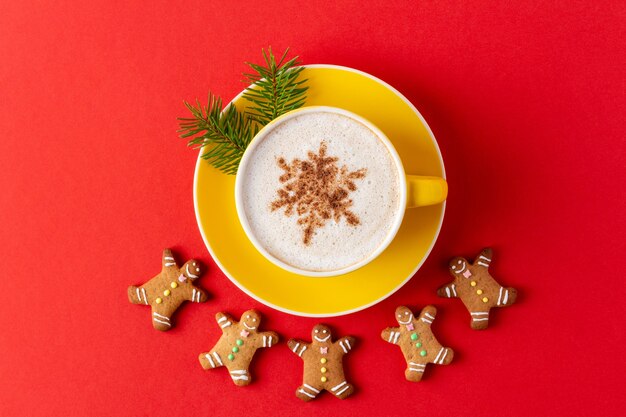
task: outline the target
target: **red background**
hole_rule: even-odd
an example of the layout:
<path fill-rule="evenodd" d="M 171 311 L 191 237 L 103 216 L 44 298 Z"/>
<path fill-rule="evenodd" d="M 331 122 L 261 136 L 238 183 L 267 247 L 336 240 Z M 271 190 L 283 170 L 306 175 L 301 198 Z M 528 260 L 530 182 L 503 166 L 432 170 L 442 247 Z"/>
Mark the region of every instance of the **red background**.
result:
<path fill-rule="evenodd" d="M 151 415 L 387 415 L 409 413 L 429 416 L 472 415 L 623 415 L 626 410 L 624 375 L 625 220 L 625 7 L 622 1 L 515 2 L 383 1 L 234 2 L 4 1 L 0 2 L 0 246 L 3 262 L 0 308 L 0 415 Z M 259 61 L 261 48 L 271 44 L 278 52 L 290 45 L 305 63 L 330 63 L 354 67 L 384 79 L 405 94 L 421 111 L 437 136 L 446 164 L 451 192 L 442 233 L 429 259 L 408 285 L 387 300 L 358 314 L 325 320 L 339 333 L 358 336 L 358 347 L 347 358 L 348 374 L 359 392 L 344 402 L 327 395 L 308 405 L 295 398 L 294 391 L 301 381 L 302 362 L 283 345 L 260 352 L 252 369 L 257 381 L 246 389 L 233 386 L 224 370 L 204 372 L 197 362 L 197 354 L 210 348 L 220 334 L 212 315 L 221 309 L 237 314 L 254 306 L 263 310 L 266 325 L 286 337 L 307 337 L 316 320 L 286 315 L 261 305 L 239 291 L 217 268 L 203 245 L 193 213 L 192 184 L 196 156 L 176 134 L 176 117 L 187 115 L 181 100 L 206 97 L 208 88 L 228 100 L 240 91 L 244 60 Z M 193 255 L 211 268 L 199 283 L 213 295 L 206 304 L 183 306 L 175 330 L 162 334 L 151 329 L 148 309 L 127 303 L 126 286 L 143 282 L 159 271 L 162 248 L 173 246 L 180 262 Z M 497 311 L 487 332 L 470 331 L 468 314 L 458 301 L 436 298 L 435 289 L 447 280 L 446 263 L 454 255 L 475 256 L 484 244 L 494 246 L 493 274 L 503 283 L 520 289 L 519 305 Z M 394 324 L 393 309 L 402 303 L 417 309 L 434 302 L 441 311 L 433 327 L 441 342 L 457 351 L 451 366 L 430 366 L 422 383 L 405 382 L 400 351 L 378 339 L 381 328 Z"/>

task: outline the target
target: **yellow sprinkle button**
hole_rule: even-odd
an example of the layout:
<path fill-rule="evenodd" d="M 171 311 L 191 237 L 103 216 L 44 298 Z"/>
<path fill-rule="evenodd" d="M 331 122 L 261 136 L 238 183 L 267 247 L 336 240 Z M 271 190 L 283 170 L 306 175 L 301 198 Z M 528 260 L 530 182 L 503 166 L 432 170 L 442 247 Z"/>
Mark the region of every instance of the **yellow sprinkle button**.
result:
<path fill-rule="evenodd" d="M 178 284 L 176 282 L 173 282 L 170 284 L 171 288 L 175 289 L 173 288 L 177 288 Z"/>
<path fill-rule="evenodd" d="M 164 301 L 160 298 L 156 298 L 156 300 L 155 300 L 157 304 L 163 303 L 161 302 Z"/>
<path fill-rule="evenodd" d="M 321 382 L 326 382 L 327 380 L 328 379 L 324 376 L 321 377 Z"/>
<path fill-rule="evenodd" d="M 470 285 L 473 287 L 477 285 L 476 281 L 471 281 Z"/>
<path fill-rule="evenodd" d="M 483 291 L 480 289 L 479 289 L 475 292 L 479 295 L 483 294 Z"/>
<path fill-rule="evenodd" d="M 483 300 L 482 301 L 485 303 L 487 303 L 489 301 L 487 297 L 485 297 L 481 299 Z"/>
<path fill-rule="evenodd" d="M 325 364 L 327 361 L 327 359 L 325 358 L 321 358 L 320 362 L 323 364 Z"/>
<path fill-rule="evenodd" d="M 170 290 L 165 290 L 164 293 L 165 296 L 169 296 L 171 294 Z"/>
<path fill-rule="evenodd" d="M 328 370 L 324 367 L 322 367 L 321 370 L 322 373 L 326 373 L 327 371 Z"/>

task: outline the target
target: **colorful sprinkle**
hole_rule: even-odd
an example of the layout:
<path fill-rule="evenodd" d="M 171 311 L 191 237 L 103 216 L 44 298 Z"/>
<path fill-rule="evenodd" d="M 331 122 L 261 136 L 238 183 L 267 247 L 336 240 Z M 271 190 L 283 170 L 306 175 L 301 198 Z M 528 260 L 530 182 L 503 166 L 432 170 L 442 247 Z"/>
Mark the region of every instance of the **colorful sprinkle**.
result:
<path fill-rule="evenodd" d="M 228 357 L 228 359 L 232 361 L 233 359 L 234 361 L 235 356 L 233 354 L 229 354 Z"/>
<path fill-rule="evenodd" d="M 164 292 L 164 296 L 169 296 L 171 293 L 171 291 L 169 290 L 165 290 Z"/>
<path fill-rule="evenodd" d="M 320 361 L 323 365 L 324 364 L 327 362 L 327 359 L 325 358 L 321 358 Z"/>
<path fill-rule="evenodd" d="M 232 352 L 236 353 L 239 352 L 239 348 L 236 346 L 235 346 L 232 348 Z"/>
<path fill-rule="evenodd" d="M 426 350 L 422 350 L 420 353 L 420 357 L 421 356 L 423 357 L 427 355 L 427 351 Z"/>
<path fill-rule="evenodd" d="M 417 342 L 415 346 L 418 348 L 422 347 L 422 343 L 421 342 Z"/>
<path fill-rule="evenodd" d="M 327 380 L 328 379 L 324 376 L 321 377 L 321 382 L 326 382 Z"/>
<path fill-rule="evenodd" d="M 416 333 L 412 333 L 410 337 L 411 337 L 411 341 L 412 339 L 413 341 L 418 339 L 418 334 Z"/>
<path fill-rule="evenodd" d="M 173 282 L 169 285 L 172 286 L 170 287 L 174 289 L 178 287 L 178 283 L 174 282 Z"/>
<path fill-rule="evenodd" d="M 237 338 L 236 343 L 238 346 L 242 346 L 243 344 L 243 340 L 239 339 L 238 340 Z"/>
<path fill-rule="evenodd" d="M 328 370 L 324 367 L 323 366 L 320 370 L 322 373 L 326 373 L 327 371 Z"/>
<path fill-rule="evenodd" d="M 473 287 L 477 285 L 476 281 L 471 281 L 470 285 Z"/>
<path fill-rule="evenodd" d="M 481 299 L 483 300 L 482 301 L 485 303 L 486 303 L 490 300 L 486 297 L 485 297 Z"/>
<path fill-rule="evenodd" d="M 163 303 L 161 302 L 164 301 L 160 298 L 158 298 L 155 300 L 157 304 Z"/>
<path fill-rule="evenodd" d="M 478 295 L 482 295 L 483 293 L 484 292 L 480 289 L 479 288 L 476 292 Z"/>

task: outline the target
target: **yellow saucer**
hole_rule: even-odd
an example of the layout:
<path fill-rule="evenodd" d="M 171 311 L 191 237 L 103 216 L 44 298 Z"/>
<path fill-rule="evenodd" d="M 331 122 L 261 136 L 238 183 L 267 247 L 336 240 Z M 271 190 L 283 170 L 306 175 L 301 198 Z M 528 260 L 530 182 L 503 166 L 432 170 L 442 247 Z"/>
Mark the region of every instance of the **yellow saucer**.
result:
<path fill-rule="evenodd" d="M 323 278 L 307 277 L 287 272 L 268 261 L 256 250 L 245 234 L 237 217 L 234 194 L 235 176 L 228 176 L 213 168 L 199 157 L 196 166 L 194 182 L 194 203 L 199 228 L 205 243 L 214 260 L 233 283 L 253 298 L 280 311 L 303 316 L 327 317 L 351 313 L 368 307 L 391 295 L 409 280 L 422 264 L 430 252 L 439 233 L 445 209 L 445 204 L 407 210 L 401 227 L 394 240 L 380 256 L 362 268 L 341 276 Z M 401 158 L 407 174 L 446 177 L 443 162 L 436 140 L 426 122 L 414 106 L 394 88 L 373 76 L 350 68 L 328 65 L 309 65 L 301 74 L 308 79 L 309 90 L 306 105 L 320 105 L 340 107 L 364 117 L 380 128 L 390 139 Z M 233 100 L 239 106 L 244 104 L 241 94 Z"/>

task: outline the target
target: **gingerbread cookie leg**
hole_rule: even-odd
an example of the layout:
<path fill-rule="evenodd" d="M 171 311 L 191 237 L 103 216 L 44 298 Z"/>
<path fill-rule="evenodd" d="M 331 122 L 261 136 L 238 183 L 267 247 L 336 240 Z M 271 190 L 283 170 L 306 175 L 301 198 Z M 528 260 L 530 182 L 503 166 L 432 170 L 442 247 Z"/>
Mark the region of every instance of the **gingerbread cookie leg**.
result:
<path fill-rule="evenodd" d="M 514 304 L 516 300 L 517 294 L 517 290 L 511 287 L 505 288 L 500 286 L 499 294 L 496 306 L 501 307 L 508 306 Z"/>
<path fill-rule="evenodd" d="M 354 387 L 352 384 L 348 383 L 345 380 L 339 384 L 335 386 L 330 388 L 330 392 L 334 394 L 337 398 L 344 399 L 351 395 L 354 391 Z"/>
<path fill-rule="evenodd" d="M 312 400 L 316 398 L 321 391 L 322 385 L 316 382 L 312 381 L 308 381 L 309 383 L 305 382 L 305 383 L 296 389 L 296 396 L 302 400 L 307 402 Z"/>
<path fill-rule="evenodd" d="M 489 315 L 490 309 L 487 309 L 482 311 L 470 311 L 471 317 L 471 322 L 470 324 L 472 329 L 476 330 L 480 330 L 488 328 Z"/>
<path fill-rule="evenodd" d="M 251 377 L 248 370 L 244 369 L 235 369 L 233 370 L 229 369 L 229 372 L 234 383 L 239 386 L 245 386 L 250 384 L 251 382 Z"/>
<path fill-rule="evenodd" d="M 171 320 L 170 315 L 171 317 L 171 312 L 159 307 L 158 305 L 152 305 L 152 319 L 153 327 L 157 330 L 164 331 L 169 330 L 172 326 Z"/>
<path fill-rule="evenodd" d="M 425 371 L 426 363 L 421 363 L 409 361 L 407 365 L 407 369 L 405 371 L 405 377 L 408 381 L 415 382 L 419 382 L 422 378 L 424 371 Z"/>

